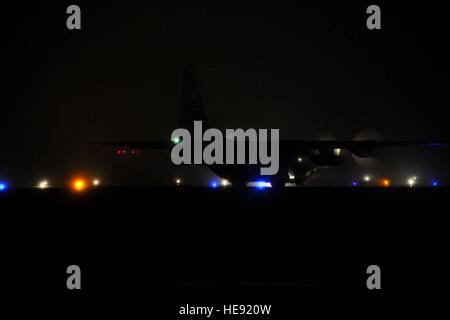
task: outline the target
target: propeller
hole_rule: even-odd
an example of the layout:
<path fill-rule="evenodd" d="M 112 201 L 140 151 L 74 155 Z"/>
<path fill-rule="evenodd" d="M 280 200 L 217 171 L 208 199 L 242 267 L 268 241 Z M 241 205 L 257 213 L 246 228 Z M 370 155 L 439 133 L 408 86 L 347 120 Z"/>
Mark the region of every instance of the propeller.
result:
<path fill-rule="evenodd" d="M 383 137 L 379 131 L 372 129 L 367 129 L 360 132 L 354 137 L 353 141 L 365 141 L 369 140 L 374 141 L 379 141 L 383 139 Z M 352 157 L 355 162 L 360 166 L 364 168 L 372 168 L 376 166 L 377 165 L 377 161 L 375 158 L 371 157 L 363 158 L 359 157 L 352 153 Z"/>
<path fill-rule="evenodd" d="M 333 135 L 329 133 L 324 133 L 320 134 L 317 138 L 319 141 L 337 141 L 337 138 Z"/>
<path fill-rule="evenodd" d="M 317 140 L 322 141 L 336 141 L 338 140 L 333 134 L 329 133 L 322 133 L 316 136 L 316 138 Z M 323 165 L 319 167 L 321 167 L 321 169 L 326 169 L 330 168 L 330 166 L 324 165 Z M 342 151 L 341 149 L 340 149 L 334 149 L 339 151 L 338 152 L 340 155 Z"/>

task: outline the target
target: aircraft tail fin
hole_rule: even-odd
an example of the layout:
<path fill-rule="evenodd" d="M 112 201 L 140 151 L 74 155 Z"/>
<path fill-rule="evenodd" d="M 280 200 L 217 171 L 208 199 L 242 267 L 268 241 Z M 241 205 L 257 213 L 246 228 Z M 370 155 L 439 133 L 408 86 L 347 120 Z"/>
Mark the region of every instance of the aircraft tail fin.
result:
<path fill-rule="evenodd" d="M 178 127 L 181 128 L 185 128 L 192 132 L 193 130 L 193 125 L 194 121 L 202 121 L 203 125 L 203 128 L 208 128 L 208 125 L 204 108 L 203 102 L 199 85 L 196 72 L 193 66 L 187 66 L 184 71 L 182 87 L 182 91 Z"/>

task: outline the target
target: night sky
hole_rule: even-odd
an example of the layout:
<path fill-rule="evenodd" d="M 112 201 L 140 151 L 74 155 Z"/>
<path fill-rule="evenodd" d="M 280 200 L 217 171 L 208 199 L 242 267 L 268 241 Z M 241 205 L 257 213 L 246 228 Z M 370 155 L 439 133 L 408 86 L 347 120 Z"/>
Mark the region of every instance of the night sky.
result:
<path fill-rule="evenodd" d="M 88 145 L 94 141 L 169 139 L 177 124 L 183 68 L 188 64 L 196 65 L 208 118 L 212 128 L 280 128 L 281 138 L 311 140 L 328 133 L 341 140 L 350 140 L 363 129 L 376 129 L 388 140 L 450 140 L 447 111 L 449 105 L 448 86 L 448 12 L 438 1 L 434 4 L 363 2 L 356 4 L 340 2 L 282 3 L 245 5 L 213 2 L 194 5 L 187 1 L 160 6 L 128 1 L 46 1 L 45 4 L 2 4 L 1 26 L 3 91 L 1 104 L 0 177 L 17 186 L 31 185 L 43 177 L 61 185 L 76 173 L 101 177 L 107 184 L 171 184 L 176 176 L 182 176 L 189 184 L 203 184 L 214 175 L 205 168 L 179 168 L 170 164 L 170 152 L 146 151 L 142 159 L 127 161 L 113 159 L 113 149 Z M 345 185 L 355 177 L 368 172 L 375 176 L 389 177 L 399 184 L 409 175 L 416 173 L 424 184 L 436 177 L 445 184 L 449 181 L 449 153 L 446 149 L 408 148 L 380 150 L 378 167 L 370 170 L 358 167 L 349 156 L 345 165 L 326 171 L 311 180 L 311 185 Z M 366 29 L 366 9 L 369 4 L 379 4 L 382 12 L 382 29 L 374 31 Z M 71 31 L 66 28 L 66 7 L 77 3 L 82 9 L 82 29 Z"/>

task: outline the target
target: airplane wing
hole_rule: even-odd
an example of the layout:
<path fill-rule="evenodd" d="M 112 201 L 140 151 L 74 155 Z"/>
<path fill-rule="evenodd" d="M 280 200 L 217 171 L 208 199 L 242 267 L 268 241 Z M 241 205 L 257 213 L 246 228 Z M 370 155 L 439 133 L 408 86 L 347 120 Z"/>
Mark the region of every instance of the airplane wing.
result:
<path fill-rule="evenodd" d="M 445 146 L 449 145 L 449 142 L 443 141 L 377 141 L 373 140 L 355 141 L 317 141 L 295 140 L 282 140 L 280 143 L 280 148 L 294 150 L 321 150 L 342 149 L 346 149 L 359 157 L 368 157 L 371 152 L 376 149 L 386 147 L 411 146 Z M 173 141 L 161 140 L 153 140 L 149 141 L 126 141 L 104 142 L 97 142 L 92 144 L 103 146 L 111 146 L 144 149 L 157 149 L 164 150 L 171 149 L 174 145 Z"/>
<path fill-rule="evenodd" d="M 123 147 L 143 149 L 170 149 L 172 148 L 174 144 L 172 141 L 157 140 L 153 140 L 151 141 L 126 141 L 104 142 L 97 142 L 93 143 L 93 144 L 101 146 L 108 146 Z"/>
<path fill-rule="evenodd" d="M 280 142 L 280 147 L 285 148 L 303 150 L 315 150 L 338 149 L 346 149 L 360 157 L 368 157 L 370 152 L 376 149 L 386 147 L 411 146 L 447 146 L 450 142 L 442 141 L 381 141 L 369 140 L 353 141 L 355 140 L 347 141 L 306 141 L 284 140 Z"/>

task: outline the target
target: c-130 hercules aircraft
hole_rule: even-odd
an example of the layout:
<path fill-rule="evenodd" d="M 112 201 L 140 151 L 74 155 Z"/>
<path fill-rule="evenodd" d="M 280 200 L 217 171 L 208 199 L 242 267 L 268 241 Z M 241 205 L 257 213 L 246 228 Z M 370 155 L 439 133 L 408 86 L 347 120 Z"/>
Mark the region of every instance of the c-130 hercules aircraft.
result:
<path fill-rule="evenodd" d="M 279 140 L 279 168 L 277 174 L 261 176 L 260 165 L 250 164 L 216 164 L 205 165 L 212 170 L 216 175 L 231 182 L 235 186 L 246 186 L 248 182 L 263 181 L 270 182 L 272 187 L 282 187 L 288 182 L 293 182 L 298 186 L 304 185 L 306 180 L 319 172 L 321 168 L 336 166 L 343 163 L 342 149 L 348 150 L 356 158 L 369 158 L 373 150 L 385 147 L 393 147 L 417 145 L 428 146 L 447 145 L 447 142 L 425 141 L 384 141 L 377 139 L 363 139 L 359 140 L 341 141 L 329 140 L 325 141 L 317 140 L 310 141 L 302 140 Z M 187 66 L 184 71 L 179 119 L 179 128 L 185 128 L 193 135 L 194 121 L 201 121 L 204 129 L 209 129 L 196 72 L 193 66 Z M 131 141 L 97 142 L 98 145 L 119 147 L 118 153 L 123 154 L 140 153 L 140 149 L 164 149 L 169 151 L 180 141 L 172 141 L 150 140 L 148 141 Z"/>

